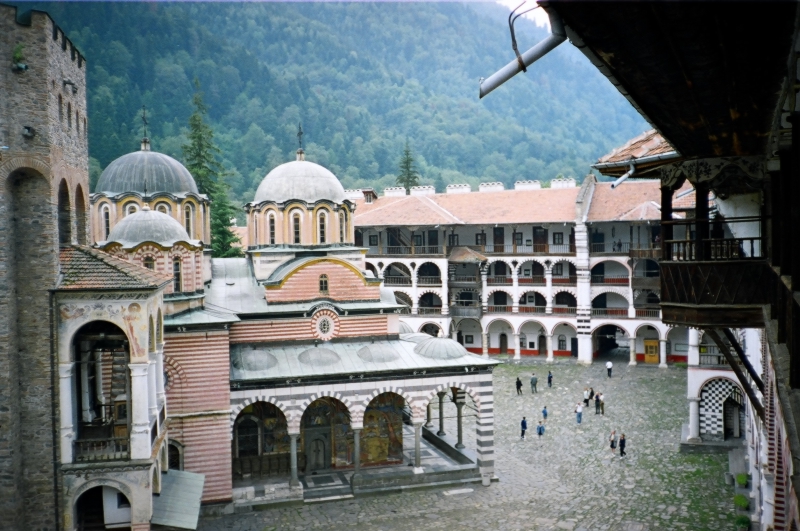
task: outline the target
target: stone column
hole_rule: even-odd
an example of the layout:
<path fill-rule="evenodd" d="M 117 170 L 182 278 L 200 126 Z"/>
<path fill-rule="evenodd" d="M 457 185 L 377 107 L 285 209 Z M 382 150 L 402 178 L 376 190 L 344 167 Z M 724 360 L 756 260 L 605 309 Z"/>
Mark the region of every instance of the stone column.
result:
<path fill-rule="evenodd" d="M 298 479 L 297 449 L 297 441 L 299 437 L 299 433 L 297 434 L 289 434 L 290 438 L 290 467 L 291 471 L 290 488 L 300 487 L 300 483 Z"/>
<path fill-rule="evenodd" d="M 360 472 L 360 433 L 362 428 L 353 428 L 354 436 L 354 469 L 355 473 Z"/>
<path fill-rule="evenodd" d="M 688 346 L 687 361 L 689 366 L 695 366 L 699 365 L 699 345 L 700 341 L 699 336 L 699 330 L 691 328 L 688 331 Z"/>
<path fill-rule="evenodd" d="M 462 450 L 466 446 L 463 443 L 463 408 L 465 404 L 462 402 L 456 402 L 457 412 L 457 443 L 455 447 Z"/>
<path fill-rule="evenodd" d="M 666 350 L 667 343 L 666 339 L 660 339 L 659 342 L 660 352 L 659 350 L 660 357 L 660 361 L 659 368 L 667 368 L 667 348 Z"/>
<path fill-rule="evenodd" d="M 92 356 L 94 361 L 95 385 L 95 397 L 98 403 L 104 406 L 108 405 L 106 398 L 103 393 L 103 388 L 102 359 L 102 351 L 98 350 L 95 350 Z M 108 414 L 108 408 L 104 407 L 101 410 L 101 416 L 104 420 Z"/>
<path fill-rule="evenodd" d="M 699 433 L 700 426 L 699 415 L 699 404 L 700 398 L 694 397 L 689 397 L 689 430 L 687 442 L 694 443 L 698 443 L 702 442 Z"/>
<path fill-rule="evenodd" d="M 414 423 L 415 441 L 415 453 L 414 470 L 414 474 L 423 472 L 421 465 L 421 433 L 422 423 Z"/>
<path fill-rule="evenodd" d="M 128 399 L 129 406 L 132 411 L 132 429 L 130 437 L 131 459 L 148 459 L 151 453 L 150 426 L 148 412 L 148 375 L 150 364 L 146 363 L 133 363 L 129 364 L 131 384 L 131 395 Z"/>
<path fill-rule="evenodd" d="M 488 311 L 488 283 L 487 278 L 488 270 L 484 268 L 480 269 L 481 283 L 481 302 L 482 310 L 484 313 Z"/>
<path fill-rule="evenodd" d="M 630 357 L 629 366 L 633 366 L 637 365 L 636 356 L 636 338 L 634 337 L 630 339 Z"/>
<path fill-rule="evenodd" d="M 427 415 L 425 426 L 427 428 L 431 428 L 433 427 L 432 418 L 432 409 L 430 401 L 427 405 L 426 411 Z"/>
<path fill-rule="evenodd" d="M 438 436 L 442 436 L 446 435 L 444 428 L 444 399 L 447 394 L 446 392 L 438 392 L 439 402 L 439 430 L 437 433 Z"/>
<path fill-rule="evenodd" d="M 544 272 L 546 287 L 545 285 L 546 314 L 553 314 L 553 295 L 552 272 L 552 267 L 546 267 Z"/>
<path fill-rule="evenodd" d="M 154 360 L 149 362 L 148 371 L 148 413 L 151 419 L 157 417 L 158 413 L 158 407 L 156 395 L 156 368 L 157 362 Z"/>
<path fill-rule="evenodd" d="M 546 334 L 547 360 L 548 363 L 552 363 L 554 360 L 553 338 L 553 334 Z"/>
<path fill-rule="evenodd" d="M 163 348 L 163 344 L 159 350 L 158 350 L 156 358 L 156 383 L 157 399 L 159 407 L 166 404 L 165 395 L 164 366 L 163 359 L 164 359 Z"/>
<path fill-rule="evenodd" d="M 90 365 L 91 357 L 90 342 L 84 341 L 80 341 L 80 363 L 78 367 L 79 372 L 81 397 L 81 419 L 85 422 L 92 422 L 95 417 L 95 413 L 91 407 L 93 391 L 89 385 L 89 379 L 91 367 Z"/>
<path fill-rule="evenodd" d="M 489 334 L 487 333 L 482 333 L 482 353 L 483 357 L 488 357 L 489 349 Z"/>
<path fill-rule="evenodd" d="M 73 420 L 74 415 L 73 406 L 73 398 L 72 381 L 74 369 L 74 363 L 64 363 L 59 365 L 59 389 L 60 411 L 60 443 L 62 463 L 67 464 L 73 462 L 73 441 L 76 436 L 74 429 Z"/>
<path fill-rule="evenodd" d="M 521 357 L 520 336 L 520 334 L 516 333 L 515 333 L 511 336 L 513 337 L 514 345 L 514 359 L 518 361 Z"/>

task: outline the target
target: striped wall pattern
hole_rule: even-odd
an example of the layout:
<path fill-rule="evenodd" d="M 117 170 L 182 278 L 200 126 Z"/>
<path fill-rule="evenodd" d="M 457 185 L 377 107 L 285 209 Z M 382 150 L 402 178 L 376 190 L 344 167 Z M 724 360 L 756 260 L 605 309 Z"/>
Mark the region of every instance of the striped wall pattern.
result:
<path fill-rule="evenodd" d="M 328 292 L 325 296 L 337 301 L 356 300 L 380 300 L 379 286 L 367 286 L 363 277 L 351 269 L 336 261 L 330 260 L 323 260 L 303 267 L 290 276 L 280 288 L 270 289 L 265 290 L 267 302 L 295 302 L 305 300 L 311 300 L 321 297 L 319 281 L 321 275 L 325 274 L 328 278 Z"/>
<path fill-rule="evenodd" d="M 184 470 L 205 474 L 205 479 L 202 502 L 207 503 L 230 501 L 232 493 L 231 442 L 228 414 L 202 415 L 170 419 L 169 438 L 184 445 L 183 454 Z"/>
<path fill-rule="evenodd" d="M 230 332 L 230 343 L 257 343 L 279 341 L 310 340 L 317 338 L 312 322 L 307 317 L 298 319 L 243 321 L 232 324 Z M 360 337 L 385 334 L 388 327 L 388 315 L 356 316 L 351 317 L 339 315 L 338 320 L 338 337 Z"/>
<path fill-rule="evenodd" d="M 442 391 L 451 394 L 451 389 L 455 388 L 470 396 L 478 408 L 476 452 L 481 473 L 492 474 L 494 465 L 493 439 L 494 435 L 493 385 L 491 373 L 465 373 L 464 375 L 423 378 L 413 378 L 379 381 L 291 387 L 275 389 L 245 390 L 231 392 L 231 410 L 228 432 L 232 438 L 234 424 L 239 413 L 247 406 L 258 401 L 269 402 L 279 408 L 286 417 L 290 433 L 299 434 L 303 412 L 315 400 L 322 397 L 332 397 L 343 403 L 350 412 L 351 424 L 354 428 L 362 428 L 365 410 L 373 398 L 384 392 L 391 392 L 402 395 L 412 410 L 412 423 L 424 423 L 427 404 L 433 400 L 438 400 L 437 393 Z"/>
<path fill-rule="evenodd" d="M 186 333 L 175 333 L 167 335 L 164 348 L 165 366 L 170 382 L 167 397 L 170 413 L 178 414 L 228 409 L 230 405 L 230 370 L 229 335 L 227 330 Z M 174 369 L 180 366 L 180 374 Z"/>

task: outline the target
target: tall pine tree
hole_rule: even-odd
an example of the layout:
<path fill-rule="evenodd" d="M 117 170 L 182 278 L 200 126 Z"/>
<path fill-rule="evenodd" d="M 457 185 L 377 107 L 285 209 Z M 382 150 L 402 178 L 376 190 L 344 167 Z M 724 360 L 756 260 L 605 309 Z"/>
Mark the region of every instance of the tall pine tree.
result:
<path fill-rule="evenodd" d="M 236 257 L 243 255 L 241 248 L 234 245 L 241 241 L 232 229 L 230 220 L 238 215 L 228 196 L 228 186 L 224 179 L 226 172 L 216 157 L 220 152 L 213 140 L 213 130 L 205 121 L 207 110 L 200 87 L 199 81 L 195 79 L 195 93 L 193 97 L 194 112 L 189 119 L 188 143 L 182 146 L 185 165 L 194 178 L 201 193 L 207 195 L 211 202 L 210 212 L 212 256 L 217 258 Z"/>
<path fill-rule="evenodd" d="M 404 151 L 399 164 L 399 169 L 400 171 L 397 177 L 397 184 L 404 187 L 408 193 L 410 191 L 411 187 L 419 185 L 419 174 L 414 163 L 414 158 L 411 151 L 408 140 L 406 140 Z"/>

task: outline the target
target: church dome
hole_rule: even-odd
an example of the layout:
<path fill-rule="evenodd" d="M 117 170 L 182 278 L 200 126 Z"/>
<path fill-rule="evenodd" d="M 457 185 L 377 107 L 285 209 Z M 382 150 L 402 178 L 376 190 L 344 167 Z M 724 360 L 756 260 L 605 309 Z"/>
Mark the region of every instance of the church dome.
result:
<path fill-rule="evenodd" d="M 443 360 L 460 358 L 467 355 L 468 351 L 459 343 L 451 339 L 443 337 L 430 338 L 415 345 L 414 352 L 421 356 L 432 359 L 436 359 Z"/>
<path fill-rule="evenodd" d="M 197 243 L 191 239 L 182 225 L 169 215 L 154 211 L 145 206 L 141 211 L 128 215 L 115 225 L 108 236 L 107 243 L 115 242 L 120 243 L 126 248 L 135 246 L 143 242 L 155 242 L 165 247 L 171 247 L 177 242 Z"/>
<path fill-rule="evenodd" d="M 307 203 L 314 203 L 320 200 L 326 200 L 336 203 L 342 203 L 346 198 L 343 186 L 335 175 L 327 169 L 317 164 L 305 160 L 302 151 L 298 149 L 298 160 L 279 165 L 267 174 L 260 184 L 256 192 L 254 200 L 256 204 L 267 201 L 273 201 L 277 203 L 283 203 L 293 199 L 305 201 Z"/>
<path fill-rule="evenodd" d="M 95 188 L 95 193 L 108 192 L 112 193 L 135 192 L 152 194 L 159 192 L 168 192 L 176 195 L 188 193 L 200 194 L 194 179 L 188 170 L 178 161 L 167 155 L 150 151 L 148 142 L 143 142 L 142 150 L 124 155 L 111 162 L 102 173 Z"/>

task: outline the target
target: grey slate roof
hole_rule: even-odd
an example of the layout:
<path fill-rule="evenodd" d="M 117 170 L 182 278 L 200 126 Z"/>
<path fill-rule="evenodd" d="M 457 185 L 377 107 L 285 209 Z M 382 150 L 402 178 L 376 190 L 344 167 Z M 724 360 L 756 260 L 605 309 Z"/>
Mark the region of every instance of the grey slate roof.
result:
<path fill-rule="evenodd" d="M 193 530 L 197 528 L 198 521 L 205 476 L 201 474 L 171 469 L 161 476 L 161 494 L 153 497 L 153 512 L 151 523 L 172 528 L 189 529 Z"/>
<path fill-rule="evenodd" d="M 201 325 L 224 324 L 241 321 L 235 314 L 215 309 L 211 307 L 205 308 L 201 308 L 166 316 L 164 319 L 164 326 L 182 326 Z"/>
<path fill-rule="evenodd" d="M 436 348 L 445 350 L 445 354 L 433 357 L 415 352 L 416 343 L 402 340 L 355 341 L 323 343 L 316 347 L 308 344 L 295 345 L 255 344 L 231 344 L 231 381 L 266 380 L 280 380 L 326 376 L 427 369 L 495 366 L 499 362 L 470 353 L 455 341 L 444 338 L 429 338 L 437 341 Z"/>
<path fill-rule="evenodd" d="M 293 199 L 314 203 L 320 200 L 327 200 L 337 203 L 342 203 L 346 198 L 343 187 L 337 177 L 327 169 L 317 164 L 303 160 L 297 160 L 280 165 L 268 173 L 262 181 L 257 190 L 253 203 L 257 204 L 266 201 L 273 201 L 277 203 L 283 203 Z"/>
<path fill-rule="evenodd" d="M 168 192 L 176 194 L 191 192 L 195 194 L 199 193 L 196 183 L 190 173 L 181 163 L 170 156 L 147 150 L 126 154 L 111 162 L 102 173 L 95 188 L 95 192 L 111 192 L 115 193 L 135 191 L 152 193 L 159 192 Z"/>

